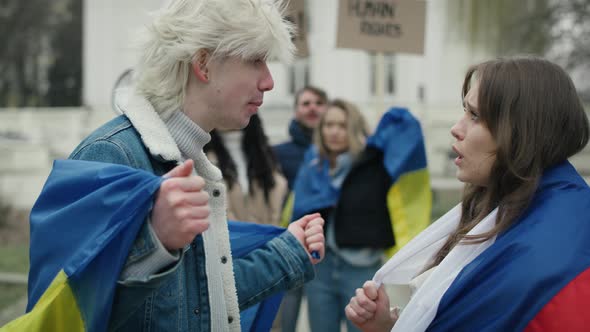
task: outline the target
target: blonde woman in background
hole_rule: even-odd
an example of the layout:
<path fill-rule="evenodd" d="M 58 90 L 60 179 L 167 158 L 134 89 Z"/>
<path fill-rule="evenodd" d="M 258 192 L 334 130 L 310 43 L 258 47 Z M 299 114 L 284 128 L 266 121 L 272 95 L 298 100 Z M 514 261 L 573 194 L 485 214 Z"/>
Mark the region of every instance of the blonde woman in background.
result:
<path fill-rule="evenodd" d="M 295 197 L 293 215 L 295 219 L 304 214 L 315 212 L 321 213 L 326 223 L 326 252 L 323 264 L 317 266 L 316 279 L 310 284 L 306 285 L 306 294 L 308 301 L 310 327 L 313 332 L 328 331 L 339 331 L 341 323 L 344 319 L 344 308 L 357 286 L 376 272 L 381 263 L 382 250 L 363 248 L 341 248 L 336 244 L 333 214 L 338 202 L 340 189 L 354 162 L 365 146 L 368 131 L 366 123 L 356 106 L 349 102 L 339 99 L 330 102 L 328 109 L 322 116 L 314 134 L 314 145 L 307 153 L 294 185 Z M 352 324 L 348 324 L 348 332 L 357 330 Z"/>

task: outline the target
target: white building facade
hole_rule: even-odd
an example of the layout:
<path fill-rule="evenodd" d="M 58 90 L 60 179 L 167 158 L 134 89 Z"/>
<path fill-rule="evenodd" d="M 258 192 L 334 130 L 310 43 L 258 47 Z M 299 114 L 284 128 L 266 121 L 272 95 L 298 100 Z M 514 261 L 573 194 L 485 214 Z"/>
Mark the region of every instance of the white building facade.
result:
<path fill-rule="evenodd" d="M 260 113 L 272 142 L 276 142 L 286 138 L 288 121 L 291 116 L 294 90 L 306 84 L 311 84 L 326 90 L 330 97 L 340 97 L 358 104 L 371 124 L 375 124 L 383 112 L 390 106 L 406 106 L 422 120 L 427 138 L 428 151 L 434 173 L 444 174 L 445 143 L 452 141 L 448 132 L 451 122 L 461 114 L 460 90 L 464 72 L 469 65 L 485 57 L 475 53 L 463 43 L 452 39 L 446 19 L 446 0 L 427 1 L 427 7 L 425 51 L 423 55 L 397 54 L 384 54 L 383 74 L 385 93 L 381 99 L 376 97 L 374 78 L 376 57 L 365 50 L 336 49 L 338 0 L 306 0 L 309 57 L 297 60 L 290 66 L 279 63 L 270 63 L 269 67 L 274 76 L 275 89 L 265 95 L 265 102 Z M 148 13 L 163 4 L 163 0 L 104 0 L 100 1 L 84 1 L 84 103 L 93 109 L 109 112 L 113 84 L 121 73 L 133 66 L 136 56 L 134 36 L 150 19 Z M 429 144 L 432 135 L 438 138 L 431 141 L 442 142 L 443 146 Z"/>
<path fill-rule="evenodd" d="M 287 139 L 287 127 L 293 111 L 293 92 L 305 84 L 311 84 L 326 90 L 331 98 L 344 98 L 357 104 L 371 124 L 375 124 L 386 109 L 392 106 L 407 106 L 421 121 L 425 136 L 429 165 L 434 189 L 458 189 L 461 185 L 454 177 L 453 155 L 449 150 L 453 140 L 449 132 L 452 125 L 462 112 L 460 91 L 464 74 L 468 66 L 489 57 L 483 52 L 476 51 L 453 34 L 457 22 L 449 22 L 447 4 L 450 0 L 427 0 L 424 55 L 396 54 L 384 54 L 380 73 L 383 79 L 384 94 L 378 98 L 374 78 L 379 57 L 362 50 L 336 49 L 338 0 L 305 0 L 307 21 L 309 57 L 296 60 L 294 64 L 268 63 L 275 80 L 275 89 L 267 94 L 260 112 L 272 144 Z M 150 21 L 148 13 L 160 7 L 167 0 L 106 0 L 96 1 L 86 0 L 83 4 L 83 108 L 62 111 L 22 110 L 18 112 L 0 112 L 0 129 L 6 128 L 14 131 L 15 126 L 29 139 L 25 142 L 0 142 L 0 149 L 7 158 L 0 170 L 0 197 L 19 207 L 32 206 L 50 169 L 52 159 L 65 157 L 85 135 L 116 114 L 111 107 L 111 97 L 114 84 L 122 73 L 133 66 L 137 55 L 136 40 L 137 31 Z M 590 152 L 575 157 L 573 162 L 583 173 L 590 174 Z M 35 169 L 26 169 L 21 165 L 34 165 Z"/>

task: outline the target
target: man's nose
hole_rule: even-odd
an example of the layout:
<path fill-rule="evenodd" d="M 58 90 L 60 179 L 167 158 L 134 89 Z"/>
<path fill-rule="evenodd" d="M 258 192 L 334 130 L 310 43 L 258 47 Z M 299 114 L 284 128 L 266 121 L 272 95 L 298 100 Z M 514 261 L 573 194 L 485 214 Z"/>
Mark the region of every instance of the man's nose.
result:
<path fill-rule="evenodd" d="M 273 89 L 274 87 L 274 81 L 269 69 L 266 63 L 264 63 L 262 76 L 259 82 L 259 83 L 258 87 L 260 91 L 269 91 Z"/>

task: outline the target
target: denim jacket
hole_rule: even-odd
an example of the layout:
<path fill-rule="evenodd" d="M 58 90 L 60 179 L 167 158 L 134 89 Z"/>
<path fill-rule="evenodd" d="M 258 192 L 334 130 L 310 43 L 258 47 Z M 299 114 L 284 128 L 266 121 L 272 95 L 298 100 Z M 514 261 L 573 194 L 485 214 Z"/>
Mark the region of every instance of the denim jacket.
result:
<path fill-rule="evenodd" d="M 207 252 L 203 234 L 198 236 L 183 251 L 178 261 L 155 274 L 139 278 L 130 278 L 119 280 L 108 330 L 118 331 L 209 331 L 216 326 L 211 320 L 221 315 L 211 311 L 211 301 L 217 301 L 209 295 L 209 283 L 223 283 L 226 287 L 229 280 L 235 279 L 235 291 L 240 311 L 275 293 L 300 286 L 314 277 L 314 271 L 305 249 L 288 231 L 242 258 L 233 259 L 228 250 L 228 255 Z M 119 106 L 125 114 L 115 118 L 93 132 L 75 149 L 70 158 L 115 163 L 149 171 L 162 176 L 179 162 L 180 154 L 161 119 L 145 99 L 135 96 L 136 102 Z M 127 259 L 127 265 L 137 261 L 156 251 L 156 242 L 146 224 L 140 231 Z M 233 266 L 233 276 L 219 280 L 208 276 L 207 259 L 216 260 L 217 264 Z M 239 331 L 239 314 L 232 315 L 232 295 L 225 292 L 227 311 L 221 330 Z M 211 199 L 225 200 L 225 187 L 217 187 L 214 182 L 205 188 L 222 188 L 221 192 L 210 194 Z M 215 240 L 221 242 L 221 248 L 229 247 L 228 236 Z M 224 201 L 220 204 L 211 206 L 213 216 L 216 205 L 221 210 L 226 205 Z M 225 216 L 225 210 L 217 212 Z M 223 225 L 227 234 L 225 219 Z"/>

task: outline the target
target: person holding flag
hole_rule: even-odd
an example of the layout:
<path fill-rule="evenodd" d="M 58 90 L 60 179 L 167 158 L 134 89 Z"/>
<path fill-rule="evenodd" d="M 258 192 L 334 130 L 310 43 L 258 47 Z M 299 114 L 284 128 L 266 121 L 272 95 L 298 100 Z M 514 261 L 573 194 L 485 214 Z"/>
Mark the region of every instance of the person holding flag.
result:
<path fill-rule="evenodd" d="M 285 3 L 274 0 L 171 0 L 155 14 L 145 33 L 131 88 L 117 92 L 116 103 L 122 114 L 91 133 L 71 154 L 70 159 L 112 164 L 104 167 L 93 163 L 58 163 L 32 213 L 31 258 L 28 317 L 39 321 L 26 325 L 11 324 L 7 329 L 87 331 L 241 331 L 241 311 L 279 292 L 300 286 L 314 277 L 313 265 L 321 261 L 324 255 L 323 220 L 319 215 L 304 216 L 274 238 L 240 258 L 232 256 L 226 214 L 226 188 L 221 172 L 206 157 L 203 151 L 213 129 L 243 129 L 263 103 L 264 93 L 272 89 L 274 82 L 266 62 L 270 59 L 289 60 L 293 53 L 292 26 L 283 16 Z M 132 219 L 128 231 L 120 232 L 126 219 Z M 46 236 L 62 229 L 62 235 Z M 60 227 L 48 226 L 50 221 L 58 223 Z M 73 255 L 73 260 L 55 256 Z"/>
<path fill-rule="evenodd" d="M 308 152 L 295 182 L 293 215 L 295 219 L 312 212 L 319 212 L 326 221 L 326 256 L 323 262 L 317 266 L 317 277 L 305 287 L 308 304 L 311 331 L 339 331 L 344 318 L 344 308 L 358 284 L 371 277 L 378 269 L 387 250 L 395 250 L 428 225 L 430 218 L 430 185 L 426 168 L 426 157 L 420 124 L 406 109 L 393 108 L 383 116 L 375 133 L 368 138 L 368 128 L 358 109 L 352 103 L 339 99 L 331 101 L 326 112 L 322 115 L 314 137 L 314 145 Z M 348 323 L 347 331 L 356 331 L 355 327 Z"/>
<path fill-rule="evenodd" d="M 588 118 L 572 81 L 562 68 L 544 59 L 533 57 L 513 57 L 496 59 L 472 66 L 466 74 L 462 90 L 464 114 L 451 130 L 456 154 L 457 178 L 465 184 L 462 202 L 417 236 L 388 261 L 351 299 L 345 310 L 348 320 L 364 331 L 586 331 L 590 322 L 586 312 L 590 299 L 590 187 L 567 160 L 586 146 L 589 138 Z M 392 308 L 383 284 L 408 284 L 413 293 L 404 308 Z"/>

